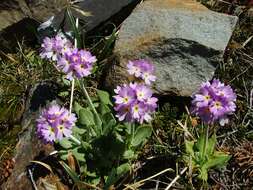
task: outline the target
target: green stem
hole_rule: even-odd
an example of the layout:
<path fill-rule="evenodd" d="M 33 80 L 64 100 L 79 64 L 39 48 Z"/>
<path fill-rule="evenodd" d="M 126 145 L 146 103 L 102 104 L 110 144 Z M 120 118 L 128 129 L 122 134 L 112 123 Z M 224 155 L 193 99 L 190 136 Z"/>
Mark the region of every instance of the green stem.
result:
<path fill-rule="evenodd" d="M 131 125 L 130 131 L 131 139 L 131 143 L 133 141 L 135 133 L 135 123 L 131 123 L 130 125 Z"/>
<path fill-rule="evenodd" d="M 70 139 L 73 140 L 77 145 L 81 145 L 81 143 L 77 138 L 72 135 L 71 134 Z"/>
<path fill-rule="evenodd" d="M 85 96 L 88 101 L 88 103 L 96 117 L 99 123 L 99 127 L 98 125 L 100 132 L 101 134 L 102 132 L 102 126 L 101 128 L 102 124 L 102 121 L 99 115 L 96 110 L 94 105 L 85 87 L 84 86 L 82 81 L 79 81 L 80 86 L 83 91 Z"/>
<path fill-rule="evenodd" d="M 73 79 L 71 85 L 71 91 L 70 102 L 69 111 L 71 114 L 73 102 L 74 92 L 75 83 L 75 79 Z M 79 19 L 77 17 L 75 23 L 76 28 L 78 28 L 79 23 Z M 74 47 L 77 48 L 77 39 L 75 36 L 74 43 Z"/>
<path fill-rule="evenodd" d="M 74 93 L 75 79 L 72 80 L 71 88 L 71 92 L 70 101 L 69 111 L 71 114 L 72 110 L 73 101 Z"/>
<path fill-rule="evenodd" d="M 209 125 L 206 126 L 206 130 L 205 133 L 206 131 L 205 135 L 204 148 L 204 149 L 203 153 L 202 158 L 206 155 L 206 150 L 208 146 L 208 142 L 209 130 Z"/>

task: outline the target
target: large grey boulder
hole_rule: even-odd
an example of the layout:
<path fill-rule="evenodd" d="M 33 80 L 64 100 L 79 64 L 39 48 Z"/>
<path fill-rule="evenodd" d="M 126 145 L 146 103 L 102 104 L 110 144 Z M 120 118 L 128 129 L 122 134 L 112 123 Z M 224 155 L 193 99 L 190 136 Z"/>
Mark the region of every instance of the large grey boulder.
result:
<path fill-rule="evenodd" d="M 128 60 L 139 59 L 147 59 L 154 63 L 156 70 L 157 80 L 154 85 L 156 92 L 161 95 L 169 95 L 190 96 L 199 86 L 203 81 L 210 80 L 213 76 L 216 66 L 222 58 L 225 49 L 229 41 L 237 21 L 237 17 L 225 15 L 208 10 L 207 8 L 193 0 L 185 0 L 181 1 L 173 0 L 146 0 L 136 8 L 133 12 L 125 21 L 120 29 L 114 52 L 117 55 L 119 64 L 113 64 L 109 71 L 105 84 L 109 87 L 114 87 L 120 83 L 127 81 L 128 77 L 125 70 Z"/>

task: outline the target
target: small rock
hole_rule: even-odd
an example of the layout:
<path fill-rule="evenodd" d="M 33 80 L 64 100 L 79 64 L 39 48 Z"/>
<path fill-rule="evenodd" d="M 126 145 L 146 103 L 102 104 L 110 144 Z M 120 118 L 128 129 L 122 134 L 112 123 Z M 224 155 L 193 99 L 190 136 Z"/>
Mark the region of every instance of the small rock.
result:
<path fill-rule="evenodd" d="M 217 65 L 222 58 L 225 49 L 229 41 L 237 21 L 237 17 L 222 14 L 211 11 L 196 1 L 190 0 L 179 1 L 175 0 L 146 0 L 138 6 L 122 25 L 116 43 L 114 52 L 118 57 L 119 64 L 113 64 L 105 81 L 105 85 L 110 88 L 113 88 L 120 83 L 127 81 L 128 77 L 125 70 L 128 60 L 141 59 L 147 59 L 154 63 L 156 70 L 157 80 L 155 83 L 154 88 L 159 95 L 169 95 L 190 96 L 199 86 L 203 82 L 212 78 Z"/>
<path fill-rule="evenodd" d="M 31 92 L 30 100 L 28 101 L 22 122 L 22 131 L 19 136 L 19 140 L 15 148 L 14 167 L 9 178 L 7 180 L 2 186 L 2 190 L 32 190 L 33 188 L 30 180 L 28 177 L 26 169 L 29 164 L 30 166 L 32 160 L 37 156 L 47 155 L 54 150 L 53 146 L 49 144 L 45 145 L 38 139 L 35 133 L 35 121 L 39 114 L 39 108 L 46 105 L 47 101 L 55 100 L 57 92 L 57 87 L 52 83 L 44 82 L 37 85 Z"/>

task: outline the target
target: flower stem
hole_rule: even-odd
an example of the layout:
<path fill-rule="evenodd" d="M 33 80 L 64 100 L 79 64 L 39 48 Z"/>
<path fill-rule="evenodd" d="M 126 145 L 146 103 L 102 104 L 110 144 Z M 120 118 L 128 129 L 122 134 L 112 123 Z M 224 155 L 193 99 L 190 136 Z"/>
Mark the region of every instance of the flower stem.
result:
<path fill-rule="evenodd" d="M 81 143 L 77 138 L 72 135 L 71 134 L 70 139 L 73 140 L 77 145 L 81 145 Z"/>
<path fill-rule="evenodd" d="M 96 117 L 97 121 L 99 122 L 98 125 L 100 133 L 102 133 L 102 126 L 101 128 L 102 124 L 102 121 L 97 111 L 96 110 L 94 105 L 85 87 L 84 86 L 82 81 L 80 79 L 79 82 L 80 86 L 83 91 L 85 96 L 88 101 L 88 103 Z"/>
<path fill-rule="evenodd" d="M 206 150 L 208 146 L 208 142 L 209 130 L 209 125 L 206 126 L 206 130 L 205 133 L 206 131 L 205 135 L 204 148 L 202 158 L 206 155 Z"/>
<path fill-rule="evenodd" d="M 70 102 L 69 111 L 71 114 L 73 102 L 74 93 L 75 79 L 73 78 L 71 85 L 71 91 Z M 77 18 L 76 17 L 76 21 L 75 25 L 76 23 L 76 28 L 78 28 L 79 23 L 79 19 Z M 77 48 L 77 39 L 75 36 L 74 43 L 74 47 Z"/>
<path fill-rule="evenodd" d="M 71 91 L 70 102 L 69 111 L 71 114 L 73 102 L 74 93 L 75 79 L 73 79 L 71 85 Z"/>
<path fill-rule="evenodd" d="M 135 123 L 131 123 L 131 142 L 134 138 L 135 132 Z"/>

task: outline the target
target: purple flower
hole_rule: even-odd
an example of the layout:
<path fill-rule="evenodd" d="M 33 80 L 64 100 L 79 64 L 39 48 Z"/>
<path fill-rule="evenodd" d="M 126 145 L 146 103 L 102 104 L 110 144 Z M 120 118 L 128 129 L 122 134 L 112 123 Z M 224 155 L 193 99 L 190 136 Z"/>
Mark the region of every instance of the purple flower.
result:
<path fill-rule="evenodd" d="M 130 105 L 135 99 L 135 93 L 134 89 L 133 89 L 129 86 L 125 85 L 125 86 L 121 88 L 120 87 L 116 88 L 120 90 L 115 90 L 115 92 L 119 95 L 114 96 L 115 99 L 115 103 L 118 104 Z"/>
<path fill-rule="evenodd" d="M 127 70 L 130 75 L 134 75 L 136 77 L 140 77 L 141 75 L 141 65 L 140 61 L 136 60 L 137 61 L 129 61 L 129 63 L 127 65 Z"/>
<path fill-rule="evenodd" d="M 136 94 L 137 98 L 138 101 L 143 102 L 147 101 L 148 99 L 152 97 L 152 90 L 148 87 L 142 84 L 139 84 L 135 89 Z"/>
<path fill-rule="evenodd" d="M 41 51 L 40 55 L 42 58 L 51 59 L 55 54 L 53 47 L 53 39 L 49 38 L 50 37 L 45 37 L 43 40 L 43 42 L 41 46 L 42 48 L 42 53 Z"/>
<path fill-rule="evenodd" d="M 123 86 L 119 86 L 114 90 L 117 95 L 114 96 L 115 102 L 115 109 L 117 112 L 116 117 L 121 121 L 133 122 L 138 121 L 136 122 L 143 123 L 144 121 L 148 122 L 153 118 L 150 116 L 154 113 L 157 106 L 156 101 L 157 103 L 157 98 L 153 97 L 152 96 L 152 90 L 148 87 L 142 84 L 134 83 L 127 84 L 129 85 L 124 84 Z"/>
<path fill-rule="evenodd" d="M 83 77 L 85 77 L 91 74 L 93 68 L 93 64 L 97 61 L 96 57 L 92 55 L 89 51 L 83 50 L 78 50 L 77 48 L 73 48 L 73 47 L 70 41 L 66 39 L 63 35 L 59 34 L 53 38 L 49 38 L 47 37 L 43 40 L 42 47 L 41 57 L 44 58 L 54 61 L 56 61 L 56 67 L 61 71 L 67 75 L 66 78 L 70 80 L 71 80 L 75 77 L 79 79 Z"/>
<path fill-rule="evenodd" d="M 66 53 L 69 52 L 72 47 L 72 45 L 70 41 L 66 39 L 64 35 L 58 34 L 53 38 L 45 37 L 41 46 L 42 48 L 40 55 L 43 59 L 44 58 L 54 61 L 57 61 L 59 57 L 60 57 Z"/>
<path fill-rule="evenodd" d="M 71 66 L 71 70 L 74 76 L 78 78 L 79 79 L 86 76 L 90 75 L 93 67 L 93 63 L 97 62 L 96 61 L 96 57 L 92 55 L 89 51 L 82 50 L 78 50 L 77 49 L 73 50 L 72 54 L 70 57 Z"/>
<path fill-rule="evenodd" d="M 63 56 L 59 57 L 58 61 L 57 62 L 57 67 L 63 72 L 67 75 L 66 79 L 72 80 L 74 76 L 75 77 L 79 79 L 83 77 L 85 77 L 91 74 L 93 67 L 93 63 L 96 62 L 96 57 L 91 55 L 92 54 L 88 51 L 75 49 L 73 49 L 70 51 L 65 53 Z"/>
<path fill-rule="evenodd" d="M 145 82 L 147 85 L 152 85 L 150 84 L 156 80 L 156 76 L 152 75 L 150 72 L 146 71 L 144 72 L 143 72 L 141 77 Z"/>
<path fill-rule="evenodd" d="M 96 57 L 92 55 L 89 51 L 84 50 L 80 50 L 79 52 L 81 61 L 85 63 L 95 63 L 97 61 Z"/>
<path fill-rule="evenodd" d="M 64 137 L 70 137 L 72 132 L 71 128 L 75 125 L 76 119 L 75 115 L 71 113 L 66 109 L 55 104 L 53 104 L 47 109 L 43 110 L 41 115 L 40 116 L 37 120 L 37 133 L 39 137 L 40 138 L 46 143 L 51 143 L 57 140 L 61 140 Z"/>
<path fill-rule="evenodd" d="M 127 65 L 127 70 L 130 75 L 134 75 L 134 76 L 143 80 L 148 85 L 152 85 L 150 84 L 156 80 L 156 76 L 154 75 L 155 69 L 153 65 L 149 62 L 146 60 L 141 59 L 141 60 L 128 61 L 130 62 Z"/>
<path fill-rule="evenodd" d="M 202 84 L 201 87 L 198 92 L 193 95 L 192 106 L 192 113 L 196 114 L 198 116 L 206 123 L 211 124 L 217 121 L 219 121 L 221 125 L 223 125 L 228 122 L 228 118 L 227 120 L 228 115 L 230 115 L 235 111 L 236 107 L 235 103 L 236 99 L 236 94 L 235 94 L 230 86 L 220 82 L 219 80 L 215 79 L 211 83 L 207 82 Z"/>

